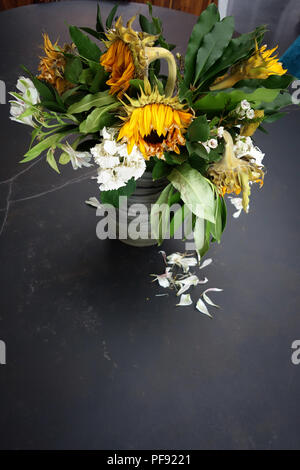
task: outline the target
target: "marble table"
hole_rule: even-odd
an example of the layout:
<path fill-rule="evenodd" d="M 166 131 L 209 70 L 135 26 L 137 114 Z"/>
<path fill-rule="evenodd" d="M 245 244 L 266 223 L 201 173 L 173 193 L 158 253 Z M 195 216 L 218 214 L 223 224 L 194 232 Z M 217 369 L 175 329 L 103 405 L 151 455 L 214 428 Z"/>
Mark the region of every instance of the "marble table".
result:
<path fill-rule="evenodd" d="M 299 112 L 294 112 L 268 128 L 269 135 L 257 134 L 257 144 L 265 151 L 267 172 L 264 189 L 253 190 L 250 213 L 235 220 L 230 207 L 228 225 L 221 244 L 212 247 L 211 254 L 214 261 L 205 271 L 211 287 L 220 287 L 225 290 L 214 297 L 223 308 L 215 311 L 213 320 L 200 314 L 194 307 L 178 308 L 174 296 L 156 297 L 162 290 L 152 283 L 149 274 L 162 272 L 163 264 L 157 248 L 133 248 L 113 240 L 99 241 L 95 233 L 97 221 L 95 211 L 85 205 L 84 201 L 97 193 L 97 184 L 91 179 L 91 169 L 74 171 L 67 167 L 59 176 L 47 166 L 43 157 L 26 166 L 18 164 L 29 142 L 28 129 L 9 120 L 9 104 L 0 104 L 1 137 L 0 196 L 0 339 L 6 342 L 7 364 L 0 366 L 0 449 L 257 449 L 300 448 L 300 367 L 291 363 L 291 343 L 300 337 L 299 287 L 300 279 L 298 242 L 300 225 L 298 174 L 300 169 Z M 37 67 L 42 32 L 47 31 L 52 39 L 68 40 L 66 24 L 94 26 L 97 3 L 90 1 L 73 1 L 24 7 L 0 13 L 0 42 L 1 46 L 0 79 L 6 83 L 7 91 L 14 89 L 22 62 L 33 70 Z M 168 41 L 179 44 L 178 50 L 184 53 L 189 33 L 197 17 L 170 10 L 154 8 L 163 20 Z M 119 10 L 127 19 L 137 11 L 146 14 L 147 6 L 123 3 Z M 170 241 L 162 246 L 168 252 L 184 249 L 180 241 Z M 103 2 L 104 15 L 111 9 L 111 2 Z"/>

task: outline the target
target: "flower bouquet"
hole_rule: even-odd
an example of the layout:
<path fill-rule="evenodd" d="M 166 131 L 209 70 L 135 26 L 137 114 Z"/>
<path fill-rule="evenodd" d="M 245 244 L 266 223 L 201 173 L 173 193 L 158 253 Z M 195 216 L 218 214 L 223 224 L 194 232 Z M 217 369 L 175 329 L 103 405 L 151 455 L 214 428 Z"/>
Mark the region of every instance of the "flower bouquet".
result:
<path fill-rule="evenodd" d="M 111 10 L 104 27 L 98 5 L 95 29 L 73 26 L 69 27 L 71 42 L 63 46 L 54 43 L 44 33 L 44 55 L 40 61 L 37 75 L 23 68 L 29 78 L 20 77 L 11 107 L 11 119 L 33 127 L 31 144 L 21 163 L 30 162 L 45 152 L 47 164 L 58 173 L 63 165 L 71 164 L 74 170 L 95 165 L 97 169 L 95 173 L 100 190 L 100 201 L 93 197 L 88 202 L 96 206 L 110 205 L 118 210 L 121 216 L 120 199 L 127 198 L 133 202 L 151 203 L 151 243 L 154 239 L 159 245 L 167 236 L 175 236 L 182 226 L 181 237 L 185 239 L 193 238 L 198 253 L 202 256 L 208 249 L 211 242 L 219 242 L 226 223 L 226 194 L 242 197 L 230 197 L 237 210 L 234 215 L 238 216 L 243 208 L 248 213 L 250 190 L 255 183 L 262 187 L 264 179 L 263 154 L 254 144 L 253 135 L 257 129 L 264 131 L 263 125 L 274 121 L 283 114 L 280 109 L 292 103 L 288 87 L 293 80 L 276 57 L 275 49 L 269 50 L 262 43 L 265 27 L 261 26 L 249 34 L 234 35 L 234 21 L 231 16 L 221 20 L 216 6 L 212 4 L 201 14 L 192 31 L 185 56 L 173 55 L 172 51 L 175 46 L 167 42 L 163 35 L 162 23 L 153 13 L 149 4 L 149 18 L 139 15 L 140 31 L 136 31 L 133 26 L 135 18 L 131 18 L 125 27 L 121 17 L 116 17 L 117 5 Z M 160 69 L 163 59 L 168 63 L 168 75 L 161 73 Z M 140 237 L 143 243 L 147 238 L 149 223 Z M 138 237 L 128 233 L 123 237 L 132 242 Z M 118 222 L 118 237 L 123 226 Z"/>

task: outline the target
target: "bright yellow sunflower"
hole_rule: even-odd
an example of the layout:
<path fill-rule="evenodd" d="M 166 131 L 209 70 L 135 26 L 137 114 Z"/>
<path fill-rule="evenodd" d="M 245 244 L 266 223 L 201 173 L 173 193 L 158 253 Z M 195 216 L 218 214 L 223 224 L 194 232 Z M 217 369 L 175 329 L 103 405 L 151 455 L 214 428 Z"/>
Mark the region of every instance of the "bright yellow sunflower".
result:
<path fill-rule="evenodd" d="M 242 191 L 242 199 L 243 209 L 248 212 L 250 189 L 250 182 L 260 183 L 260 187 L 263 185 L 264 173 L 260 166 L 259 166 L 246 156 L 242 158 L 235 157 L 233 140 L 228 131 L 224 131 L 225 149 L 224 155 L 221 161 L 216 163 L 212 164 L 208 170 L 208 174 L 222 196 L 226 194 L 234 193 L 238 194 Z"/>
<path fill-rule="evenodd" d="M 241 62 L 232 68 L 228 74 L 218 78 L 210 88 L 212 91 L 230 88 L 235 85 L 238 81 L 246 79 L 266 79 L 271 75 L 283 75 L 288 71 L 282 67 L 282 63 L 278 61 L 277 55 L 279 54 L 271 55 L 277 50 L 278 46 L 268 51 L 266 44 L 259 49 L 257 42 L 255 42 L 255 51 L 249 59 Z"/>
<path fill-rule="evenodd" d="M 155 156 L 162 159 L 164 151 L 173 151 L 179 154 L 180 152 L 179 146 L 184 145 L 185 141 L 183 134 L 193 119 L 193 115 L 179 101 L 178 97 L 167 97 L 158 93 L 157 87 L 152 91 L 149 81 L 145 77 L 144 84 L 144 92 L 141 88 L 141 95 L 136 99 L 132 99 L 126 95 L 131 105 L 123 104 L 128 117 L 121 118 L 125 121 L 119 132 L 118 139 L 126 143 L 128 152 L 130 154 L 134 145 L 138 146 L 146 160 Z"/>
<path fill-rule="evenodd" d="M 75 46 L 65 45 L 63 49 L 59 48 L 58 43 L 52 44 L 47 34 L 43 34 L 44 43 L 44 47 L 45 57 L 41 58 L 40 63 L 38 69 L 41 72 L 38 78 L 43 80 L 49 83 L 55 87 L 59 94 L 61 94 L 68 89 L 69 89 L 75 86 L 64 78 L 64 71 L 66 63 L 65 57 L 63 52 L 71 52 Z"/>
<path fill-rule="evenodd" d="M 110 73 L 110 77 L 107 83 L 111 88 L 109 93 L 116 94 L 120 98 L 130 85 L 130 80 L 134 78 L 143 78 L 145 74 L 147 66 L 147 61 L 145 48 L 153 45 L 157 37 L 146 33 L 137 32 L 132 29 L 132 24 L 135 19 L 135 16 L 129 20 L 126 27 L 123 26 L 122 18 L 120 16 L 115 24 L 115 28 L 107 32 L 106 36 L 108 40 L 104 42 L 108 51 L 101 56 L 100 61 L 106 71 Z"/>

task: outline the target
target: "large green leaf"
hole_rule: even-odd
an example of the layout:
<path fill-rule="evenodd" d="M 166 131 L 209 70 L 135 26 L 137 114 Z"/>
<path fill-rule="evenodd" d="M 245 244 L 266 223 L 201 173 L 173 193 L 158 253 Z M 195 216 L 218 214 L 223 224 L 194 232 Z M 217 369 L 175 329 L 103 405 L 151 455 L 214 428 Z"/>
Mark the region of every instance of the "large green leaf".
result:
<path fill-rule="evenodd" d="M 211 31 L 204 37 L 203 42 L 201 46 L 198 51 L 196 60 L 195 83 L 197 82 L 201 75 L 208 71 L 213 64 L 221 57 L 223 52 L 227 47 L 229 42 L 232 37 L 234 30 L 234 21 L 233 17 L 225 17 L 221 22 L 217 22 Z"/>
<path fill-rule="evenodd" d="M 259 105 L 263 102 L 269 103 L 274 101 L 281 90 L 276 89 L 260 88 L 255 90 L 247 88 L 243 89 L 229 89 L 218 92 L 209 92 L 202 98 L 195 102 L 194 109 L 203 113 L 218 113 L 224 111 L 225 107 L 228 112 L 235 107 L 239 102 L 245 99 L 251 102 L 254 107 Z"/>
<path fill-rule="evenodd" d="M 253 32 L 241 35 L 237 38 L 231 39 L 227 47 L 224 51 L 222 55 L 217 61 L 211 69 L 207 71 L 201 79 L 201 83 L 203 83 L 211 79 L 211 78 L 224 72 L 231 66 L 237 62 L 247 57 L 254 50 L 255 46 L 255 38 L 259 42 L 263 35 L 265 30 L 265 26 L 260 26 Z"/>
<path fill-rule="evenodd" d="M 93 94 L 89 94 L 76 103 L 72 104 L 68 109 L 68 114 L 75 114 L 84 112 L 89 110 L 94 107 L 101 107 L 109 105 L 116 103 L 116 99 L 111 95 L 110 95 L 108 91 L 100 92 Z"/>
<path fill-rule="evenodd" d="M 281 76 L 279 75 L 272 75 L 265 79 L 252 79 L 242 80 L 238 82 L 235 86 L 235 88 L 242 88 L 246 87 L 251 88 L 261 88 L 259 87 L 278 89 L 285 89 L 289 87 L 289 86 L 295 78 L 292 75 L 286 74 Z"/>
<path fill-rule="evenodd" d="M 201 218 L 204 218 L 214 223 L 215 221 L 215 215 L 214 192 L 209 181 L 205 178 L 196 170 L 191 167 L 188 163 L 185 163 L 178 167 L 174 168 L 168 176 L 168 178 L 176 189 L 180 192 L 181 198 L 185 204 L 187 204 L 191 211 L 197 216 Z"/>
<path fill-rule="evenodd" d="M 70 35 L 78 50 L 80 55 L 87 59 L 97 62 L 99 62 L 101 52 L 99 48 L 95 43 L 91 41 L 89 37 L 84 34 L 78 27 L 74 26 L 70 26 L 69 29 Z"/>
<path fill-rule="evenodd" d="M 108 106 L 104 106 L 94 109 L 88 116 L 86 120 L 81 123 L 79 128 L 80 132 L 86 134 L 96 132 L 102 129 L 103 127 L 112 125 L 113 121 L 115 119 L 113 115 L 108 112 L 119 107 L 120 103 L 115 103 Z"/>
<path fill-rule="evenodd" d="M 190 37 L 185 58 L 185 64 L 184 81 L 187 87 L 193 82 L 196 60 L 197 54 L 205 35 L 209 33 L 215 24 L 220 18 L 218 10 L 216 6 L 212 4 L 199 16 L 198 20 L 193 29 Z"/>

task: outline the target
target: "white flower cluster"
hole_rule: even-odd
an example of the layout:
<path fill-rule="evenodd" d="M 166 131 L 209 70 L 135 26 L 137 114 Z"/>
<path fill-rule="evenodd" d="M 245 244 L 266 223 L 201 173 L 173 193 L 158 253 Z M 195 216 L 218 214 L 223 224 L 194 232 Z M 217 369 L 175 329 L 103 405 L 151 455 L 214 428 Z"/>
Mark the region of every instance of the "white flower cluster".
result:
<path fill-rule="evenodd" d="M 99 166 L 98 171 L 98 176 L 97 180 L 100 185 L 100 190 L 104 191 L 117 189 L 125 185 L 132 177 L 136 180 L 141 177 L 146 169 L 146 164 L 143 156 L 136 146 L 133 147 L 132 152 L 128 155 L 126 144 L 118 143 L 116 139 L 117 130 L 110 128 L 104 128 L 101 132 L 103 138 L 102 142 L 91 149 L 91 152 L 94 158 L 95 163 Z"/>
<path fill-rule="evenodd" d="M 238 106 L 236 107 L 235 112 L 238 116 L 238 119 L 241 120 L 245 119 L 245 117 L 250 120 L 254 119 L 255 115 L 254 111 L 251 107 L 250 103 L 246 100 L 242 100 Z"/>
<path fill-rule="evenodd" d="M 218 137 L 220 140 L 223 136 L 224 131 L 224 127 L 220 126 L 222 127 L 217 128 L 216 131 L 216 136 L 217 138 L 211 138 L 205 142 L 201 142 L 201 143 L 205 148 L 208 154 L 209 152 L 210 154 L 211 149 L 214 149 L 218 147 L 219 143 L 217 139 Z"/>
<path fill-rule="evenodd" d="M 30 126 L 35 127 L 35 125 L 33 121 L 34 111 L 32 107 L 40 102 L 39 94 L 32 81 L 29 79 L 21 76 L 18 80 L 16 87 L 20 93 L 15 94 L 11 93 L 15 100 L 10 101 L 11 105 L 10 112 L 11 116 L 10 119 L 14 121 L 22 123 Z"/>
<path fill-rule="evenodd" d="M 253 144 L 251 137 L 239 136 L 236 137 L 234 148 L 235 155 L 237 158 L 241 158 L 245 156 L 250 157 L 252 161 L 254 161 L 257 165 L 261 166 L 265 154 L 261 152 L 261 150 Z"/>

